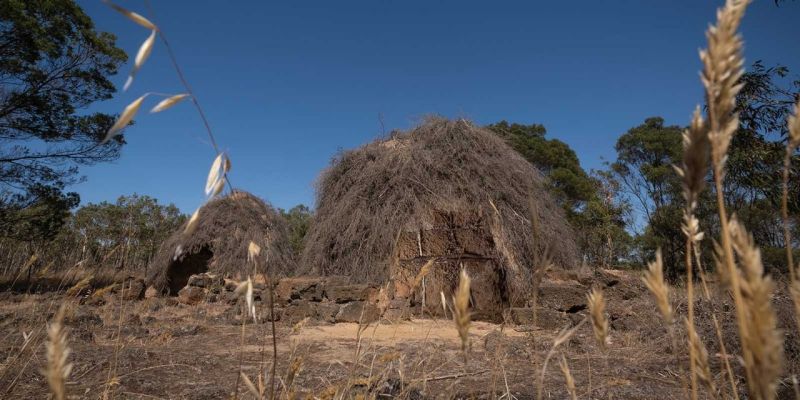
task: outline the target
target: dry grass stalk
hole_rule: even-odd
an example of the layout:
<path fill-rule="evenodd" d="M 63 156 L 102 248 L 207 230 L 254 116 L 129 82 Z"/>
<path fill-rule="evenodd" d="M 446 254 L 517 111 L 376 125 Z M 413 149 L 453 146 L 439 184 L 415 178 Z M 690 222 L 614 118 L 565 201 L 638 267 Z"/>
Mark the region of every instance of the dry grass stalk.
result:
<path fill-rule="evenodd" d="M 750 393 L 754 398 L 763 399 L 775 398 L 777 384 L 782 370 L 782 355 L 783 349 L 782 334 L 777 327 L 777 315 L 771 303 L 774 285 L 770 277 L 764 275 L 760 252 L 754 243 L 752 237 L 734 217 L 730 222 L 730 231 L 733 246 L 741 262 L 741 293 L 744 303 L 744 319 L 738 322 L 745 333 L 741 337 Z"/>
<path fill-rule="evenodd" d="M 705 273 L 705 269 L 702 262 L 701 255 L 700 245 L 699 242 L 692 245 L 692 251 L 694 256 L 695 264 L 699 273 L 703 289 L 704 296 L 707 302 L 711 302 L 711 291 L 710 291 L 707 283 L 708 281 Z"/>
<path fill-rule="evenodd" d="M 784 160 L 784 164 L 782 180 L 782 191 L 781 208 L 784 232 L 784 238 L 786 249 L 787 267 L 789 270 L 791 283 L 794 284 L 797 278 L 793 256 L 792 241 L 788 211 L 788 185 L 791 168 L 791 160 L 800 143 L 800 100 L 797 101 L 793 114 L 789 116 L 787 123 L 789 133 Z M 800 314 L 800 310 L 796 311 Z M 800 318 L 797 322 L 800 323 Z"/>
<path fill-rule="evenodd" d="M 85 289 L 89 288 L 94 276 L 90 274 L 83 278 L 70 288 L 66 292 L 66 296 L 70 297 L 74 297 L 80 295 Z"/>
<path fill-rule="evenodd" d="M 54 319 L 47 328 L 48 336 L 48 340 L 46 345 L 47 355 L 47 368 L 46 375 L 51 392 L 56 400 L 64 400 L 66 396 L 65 382 L 70 373 L 72 368 L 72 364 L 67 362 L 70 353 L 70 349 L 67 345 L 67 333 L 63 323 L 65 308 L 63 303 Z"/>
<path fill-rule="evenodd" d="M 208 121 L 203 110 L 185 78 L 182 71 L 164 34 L 154 23 L 139 14 L 104 0 L 105 3 L 134 22 L 151 30 L 151 34 L 140 47 L 134 61 L 134 65 L 126 82 L 122 89 L 126 91 L 131 84 L 135 75 L 150 55 L 157 35 L 165 46 L 172 63 L 185 89 L 185 93 L 171 96 L 156 105 L 150 112 L 160 112 L 173 106 L 185 98 L 191 98 L 205 127 L 212 145 L 217 156 L 217 160 L 224 161 L 219 164 L 223 172 L 212 182 L 210 173 L 206 188 L 206 194 L 211 198 L 221 193 L 226 183 L 231 186 L 231 193 L 234 189 L 226 175 L 230 168 L 230 159 L 221 152 L 212 132 Z M 101 144 L 105 144 L 109 140 L 120 133 L 122 129 L 128 125 L 136 114 L 143 101 L 150 93 L 145 93 L 125 108 L 120 116 L 107 133 Z M 185 233 L 190 235 L 196 226 L 200 208 L 194 213 L 186 226 Z M 180 253 L 180 247 L 175 252 Z M 209 186 L 209 182 L 214 184 Z"/>
<path fill-rule="evenodd" d="M 244 372 L 240 372 L 240 377 L 243 381 L 248 390 L 255 398 L 259 399 L 263 398 L 263 393 L 261 393 L 247 376 Z"/>
<path fill-rule="evenodd" d="M 692 259 L 692 249 L 703 239 L 703 233 L 699 227 L 699 222 L 694 214 L 697 204 L 697 198 L 705 186 L 705 177 L 708 170 L 708 156 L 710 144 L 703 120 L 698 106 L 695 110 L 689 129 L 685 130 L 683 134 L 683 165 L 676 170 L 682 179 L 682 192 L 686 203 L 683 213 L 682 231 L 686 237 L 685 246 L 685 264 L 687 276 L 688 325 L 694 326 L 694 283 Z M 696 357 L 690 355 L 691 399 L 697 399 L 696 364 Z M 690 342 L 690 354 L 694 348 Z"/>
<path fill-rule="evenodd" d="M 303 362 L 304 361 L 302 356 L 298 356 L 293 359 L 288 370 L 285 382 L 285 386 L 287 391 L 291 391 L 291 387 L 292 387 L 295 380 L 302 370 Z"/>
<path fill-rule="evenodd" d="M 648 269 L 644 274 L 643 281 L 654 297 L 658 308 L 664 322 L 670 327 L 674 321 L 673 309 L 669 299 L 669 287 L 664 278 L 663 269 L 663 263 L 660 248 L 656 253 L 656 259 L 648 264 Z"/>
<path fill-rule="evenodd" d="M 412 293 L 418 288 L 422 281 L 430 272 L 435 262 L 435 259 L 430 259 L 423 265 L 415 277 L 413 283 L 411 290 Z"/>
<path fill-rule="evenodd" d="M 731 389 L 732 396 L 735 400 L 740 398 L 738 391 L 736 382 L 736 378 L 733 372 L 728 355 L 726 347 L 724 343 L 723 335 L 717 318 L 715 314 L 712 314 L 712 317 L 718 342 L 720 346 L 721 357 L 724 363 L 726 370 L 726 372 Z"/>
<path fill-rule="evenodd" d="M 609 322 L 605 312 L 606 303 L 603 293 L 600 289 L 595 288 L 587 296 L 590 318 L 591 316 L 592 325 L 595 338 L 598 345 L 604 351 L 610 342 L 609 330 Z"/>
<path fill-rule="evenodd" d="M 800 383 L 799 383 L 796 375 L 792 375 L 792 384 L 796 400 L 800 400 Z"/>
<path fill-rule="evenodd" d="M 274 278 L 270 270 L 265 270 L 263 276 L 267 277 L 268 301 L 269 318 L 271 330 L 272 358 L 272 365 L 270 369 L 270 376 L 269 385 L 270 391 L 269 400 L 275 399 L 275 386 L 277 366 L 277 340 L 275 322 L 274 297 L 273 288 Z M 262 248 L 257 243 L 250 241 L 248 245 L 247 256 L 248 263 L 253 263 L 253 272 L 254 276 L 258 276 L 261 267 L 260 258 Z M 264 357 L 264 347 L 263 345 L 261 353 L 262 357 L 261 368 L 258 375 L 258 385 L 260 396 L 257 398 L 263 398 L 266 391 L 264 383 L 266 375 L 264 368 L 265 364 Z M 245 384 L 249 383 L 245 380 Z"/>
<path fill-rule="evenodd" d="M 447 318 L 447 306 L 448 308 L 447 301 L 445 295 L 443 291 L 440 291 L 440 299 L 443 311 L 443 315 L 446 320 Z"/>
<path fill-rule="evenodd" d="M 565 383 L 569 394 L 572 400 L 577 400 L 577 394 L 575 382 L 568 365 L 566 358 L 562 352 L 562 356 L 559 362 L 559 366 L 565 378 Z"/>
<path fill-rule="evenodd" d="M 694 373 L 707 388 L 709 396 L 716 399 L 716 388 L 714 382 L 714 376 L 711 371 L 708 359 L 708 353 L 706 348 L 696 331 L 694 325 L 687 319 L 685 320 L 688 336 L 690 357 L 695 367 Z"/>
<path fill-rule="evenodd" d="M 780 370 L 780 347 L 775 345 L 780 343 L 780 338 L 776 337 L 774 314 L 769 303 L 771 292 L 771 280 L 762 277 L 759 252 L 739 227 L 734 233 L 725 206 L 723 182 L 728 149 L 733 135 L 739 127 L 738 114 L 734 112 L 736 97 L 743 85 L 739 80 L 743 73 L 742 40 L 737 32 L 748 1 L 728 0 L 723 8 L 718 11 L 716 24 L 707 30 L 708 48 L 699 54 L 703 65 L 702 81 L 706 90 L 709 137 L 711 145 L 711 155 L 720 225 L 720 241 L 716 255 L 723 280 L 729 284 L 734 298 L 738 327 L 750 396 L 759 399 L 769 399 L 774 397 L 775 379 Z M 732 241 L 735 234 L 745 273 L 741 277 L 736 268 Z M 761 321 L 765 324 L 753 324 Z M 745 303 L 745 293 L 748 297 Z"/>
<path fill-rule="evenodd" d="M 669 299 L 669 286 L 664 278 L 663 269 L 663 262 L 661 250 L 657 249 L 655 260 L 648 264 L 648 270 L 646 270 L 642 279 L 647 287 L 655 298 L 657 307 L 665 324 L 667 332 L 670 338 L 673 352 L 676 360 L 676 365 L 680 365 L 680 359 L 678 349 L 677 335 L 675 334 L 674 323 L 674 311 Z M 680 375 L 684 390 L 686 390 L 686 383 L 683 375 Z"/>
<path fill-rule="evenodd" d="M 795 282 L 791 284 L 790 291 L 794 306 L 796 322 L 797 327 L 800 332 L 800 280 L 795 280 Z"/>
<path fill-rule="evenodd" d="M 707 32 L 708 48 L 699 54 L 703 64 L 702 81 L 706 90 L 706 98 L 708 106 L 708 134 L 711 145 L 711 155 L 721 226 L 721 260 L 727 269 L 726 273 L 732 278 L 735 269 L 728 231 L 728 220 L 723 197 L 724 192 L 722 184 L 724 178 L 727 153 L 733 133 L 738 129 L 739 122 L 738 114 L 734 113 L 735 98 L 742 86 L 738 81 L 743 73 L 742 41 L 737 32 L 747 1 L 728 0 L 724 8 L 719 9 L 717 25 L 710 27 Z M 738 292 L 738 288 L 734 287 L 737 308 L 742 305 Z M 733 286 L 738 285 L 737 279 L 730 279 Z"/>
<path fill-rule="evenodd" d="M 462 268 L 460 274 L 460 281 L 456 292 L 453 298 L 454 310 L 454 321 L 460 337 L 465 359 L 467 354 L 469 339 L 468 335 L 469 331 L 471 318 L 469 309 L 470 297 L 470 278 L 465 269 Z"/>
<path fill-rule="evenodd" d="M 585 317 L 579 323 L 572 327 L 562 329 L 553 341 L 551 348 L 546 356 L 542 366 L 537 387 L 537 399 L 541 400 L 543 393 L 544 376 L 550 359 L 555 353 L 559 346 L 565 343 L 578 331 L 586 321 Z"/>
<path fill-rule="evenodd" d="M 709 119 L 709 136 L 713 166 L 716 172 L 723 172 L 729 145 L 734 132 L 739 128 L 739 122 L 738 115 L 733 112 L 735 107 L 735 98 L 742 86 L 739 80 L 743 73 L 742 40 L 737 32 L 746 7 L 750 1 L 744 0 L 727 0 L 725 6 L 717 12 L 717 24 L 709 28 L 706 34 L 708 42 L 708 48 L 700 52 L 700 57 L 704 67 L 702 73 L 701 78 L 706 90 Z"/>
<path fill-rule="evenodd" d="M 533 324 L 538 327 L 538 292 L 545 274 L 553 267 L 552 260 L 550 256 L 550 246 L 546 243 L 541 253 L 536 254 L 533 260 L 533 272 L 531 276 L 532 280 L 531 289 L 531 307 L 533 311 Z M 541 239 L 542 235 L 538 207 L 532 196 L 529 200 L 531 229 L 533 245 L 535 246 Z"/>
<path fill-rule="evenodd" d="M 253 296 L 253 284 L 250 276 L 246 281 L 241 282 L 237 287 L 234 292 L 235 295 L 244 297 L 245 301 L 245 315 L 249 314 L 253 319 L 254 323 L 257 323 L 257 316 L 254 303 Z"/>

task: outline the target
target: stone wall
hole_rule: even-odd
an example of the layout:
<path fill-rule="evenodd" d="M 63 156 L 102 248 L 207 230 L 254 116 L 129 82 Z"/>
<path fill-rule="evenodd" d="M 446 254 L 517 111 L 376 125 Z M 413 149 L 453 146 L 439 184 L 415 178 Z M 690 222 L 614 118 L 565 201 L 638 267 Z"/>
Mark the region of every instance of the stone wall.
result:
<path fill-rule="evenodd" d="M 324 323 L 357 322 L 369 323 L 377 321 L 392 322 L 418 317 L 431 317 L 406 297 L 392 297 L 391 284 L 383 287 L 360 284 L 350 284 L 347 278 L 339 276 L 323 277 L 308 276 L 279 279 L 274 285 L 275 319 L 292 324 L 307 318 Z M 587 310 L 587 294 L 593 285 L 614 290 L 606 294 L 620 296 L 623 300 L 634 296 L 640 285 L 637 278 L 620 285 L 617 275 L 599 271 L 595 276 L 568 276 L 554 270 L 541 282 L 538 292 L 536 313 L 532 307 L 508 307 L 496 310 L 497 315 L 482 315 L 478 310 L 472 309 L 473 319 L 527 326 L 535 325 L 542 329 L 557 330 L 576 323 L 585 317 Z M 191 276 L 186 287 L 179 291 L 177 301 L 186 304 L 213 303 L 222 302 L 232 305 L 240 304 L 242 297 L 234 293 L 238 282 L 207 274 L 200 274 Z M 268 299 L 267 282 L 263 279 L 255 279 L 253 298 L 262 305 L 257 308 L 265 311 Z M 632 311 L 620 308 L 609 314 L 613 323 L 622 324 Z M 482 286 L 474 284 L 487 279 L 477 275 L 473 280 L 473 290 L 479 290 Z M 239 315 L 241 310 L 231 306 L 231 313 Z M 269 315 L 264 312 L 260 320 L 269 321 Z M 448 310 L 448 319 L 452 316 Z"/>
<path fill-rule="evenodd" d="M 381 311 L 379 307 L 380 289 L 374 286 L 359 284 L 349 284 L 345 277 L 304 277 L 286 278 L 278 280 L 274 287 L 274 311 L 276 320 L 284 320 L 291 323 L 297 322 L 307 317 L 312 319 L 331 323 L 346 322 L 375 322 L 381 317 Z M 241 296 L 234 293 L 237 282 L 220 278 L 212 274 L 199 274 L 191 277 L 185 287 L 178 292 L 178 301 L 185 304 L 225 302 L 229 304 L 238 304 Z M 257 279 L 254 283 L 253 300 L 267 305 L 268 299 L 267 281 Z"/>

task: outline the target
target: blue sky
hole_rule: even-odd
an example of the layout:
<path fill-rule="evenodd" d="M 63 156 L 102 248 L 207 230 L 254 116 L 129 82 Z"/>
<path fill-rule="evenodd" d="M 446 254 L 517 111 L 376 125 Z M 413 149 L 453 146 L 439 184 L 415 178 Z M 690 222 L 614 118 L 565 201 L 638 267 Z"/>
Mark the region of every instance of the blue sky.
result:
<path fill-rule="evenodd" d="M 500 120 L 545 124 L 549 135 L 573 146 L 585 169 L 602 168 L 602 158 L 613 160 L 615 138 L 651 115 L 663 116 L 669 124 L 686 124 L 695 105 L 702 101 L 697 50 L 704 46 L 704 32 L 722 1 L 518 1 L 510 2 L 446 1 L 269 2 L 261 1 L 153 1 L 154 21 L 163 28 L 191 85 L 204 108 L 221 147 L 229 153 L 233 163 L 232 183 L 286 209 L 301 202 L 313 206 L 315 179 L 339 149 L 354 148 L 381 135 L 383 129 L 408 129 L 427 114 L 469 118 L 483 125 Z M 128 142 L 118 162 L 81 169 L 88 181 L 73 187 L 85 202 L 112 201 L 121 194 L 145 193 L 190 212 L 202 202 L 205 177 L 214 155 L 196 111 L 187 102 L 160 114 L 141 113 L 126 134 Z M 794 78 L 800 73 L 800 2 L 788 1 L 777 8 L 771 0 L 759 0 L 750 7 L 743 23 L 747 63 L 760 59 L 770 65 L 778 62 L 789 67 Z M 146 91 L 177 93 L 183 91 L 161 43 L 157 44 L 130 90 L 91 109 L 115 113 Z M 119 45 L 132 56 L 149 33 L 96 0 L 78 0 L 100 30 L 116 33 Z M 150 16 L 142 0 L 119 1 L 120 5 Z M 125 66 L 113 80 L 121 88 L 130 66 Z M 151 108 L 158 99 L 151 99 L 141 111 Z"/>

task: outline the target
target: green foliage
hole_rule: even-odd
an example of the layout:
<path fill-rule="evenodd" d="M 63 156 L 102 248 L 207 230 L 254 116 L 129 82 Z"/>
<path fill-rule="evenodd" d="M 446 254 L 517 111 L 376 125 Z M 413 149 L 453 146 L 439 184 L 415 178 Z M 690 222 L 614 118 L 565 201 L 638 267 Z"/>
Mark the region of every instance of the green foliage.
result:
<path fill-rule="evenodd" d="M 793 90 L 781 88 L 776 83 L 776 79 L 786 76 L 788 70 L 784 67 L 767 68 L 757 61 L 740 80 L 744 87 L 736 99 L 736 109 L 740 115 L 740 127 L 732 139 L 727 162 L 727 171 L 724 182 L 724 195 L 727 206 L 752 233 L 756 242 L 761 244 L 765 254 L 779 254 L 784 245 L 780 218 L 781 174 L 785 152 L 786 119 L 796 96 L 800 96 L 800 81 L 792 83 Z M 683 235 L 680 228 L 683 199 L 679 179 L 672 166 L 682 163 L 682 126 L 665 126 L 662 117 L 653 117 L 619 137 L 616 145 L 617 159 L 609 169 L 622 184 L 625 193 L 635 201 L 642 215 L 643 223 L 636 241 L 639 253 L 644 258 L 651 258 L 658 247 L 663 249 L 665 269 L 673 278 L 683 271 Z M 699 200 L 696 214 L 707 237 L 716 237 L 718 226 L 715 195 L 711 184 Z M 790 215 L 796 215 L 800 209 L 800 183 L 794 178 L 790 183 Z M 785 269 L 785 260 L 776 256 L 765 258 L 765 267 Z M 795 155 L 793 177 L 797 174 L 800 161 Z M 707 241 L 702 245 L 708 249 L 713 244 Z"/>
<path fill-rule="evenodd" d="M 55 229 L 55 234 L 30 238 L 17 239 L 7 236 L 0 239 L 0 266 L 5 273 L 25 264 L 32 255 L 36 255 L 39 261 L 31 268 L 53 272 L 64 271 L 74 267 L 97 269 L 104 268 L 127 271 L 132 274 L 146 275 L 149 261 L 167 238 L 185 222 L 186 218 L 174 204 L 162 205 L 155 198 L 134 194 L 120 197 L 113 203 L 105 202 L 84 205 L 71 214 L 67 211 L 75 204 L 60 208 L 64 214 L 44 213 L 59 218 L 60 229 Z M 26 213 L 36 211 L 38 206 L 24 207 Z M 41 231 L 52 232 L 54 228 L 48 227 Z"/>
<path fill-rule="evenodd" d="M 115 46 L 114 35 L 95 31 L 92 21 L 72 0 L 7 0 L 0 2 L 0 107 L 0 206 L 12 211 L 23 205 L 48 204 L 56 200 L 73 204 L 77 194 L 60 194 L 65 187 L 79 180 L 78 166 L 113 160 L 119 156 L 122 138 L 100 147 L 101 138 L 114 121 L 113 115 L 99 113 L 85 114 L 80 111 L 97 101 L 109 99 L 116 89 L 107 77 L 114 74 L 127 57 L 123 51 Z M 54 215 L 64 211 L 62 207 L 56 207 Z M 13 212 L 7 211 L 0 215 L 12 217 Z M 8 225 L 10 220 L 4 220 L 0 225 Z"/>
<path fill-rule="evenodd" d="M 596 195 L 591 198 L 580 212 L 572 213 L 570 218 L 582 248 L 587 263 L 606 267 L 625 263 L 629 257 L 632 242 L 632 238 L 626 230 L 630 213 L 630 204 L 619 195 L 620 189 L 620 184 L 612 175 L 604 171 L 593 171 L 593 180 L 596 190 Z"/>
<path fill-rule="evenodd" d="M 645 120 L 643 124 L 633 128 L 619 138 L 615 146 L 617 153 L 617 161 L 611 165 L 611 169 L 616 173 L 624 187 L 638 200 L 639 205 L 650 220 L 656 208 L 672 203 L 676 199 L 680 197 L 680 182 L 673 167 L 680 158 L 682 153 L 682 128 L 678 126 L 664 126 L 663 118 L 653 117 Z"/>
<path fill-rule="evenodd" d="M 51 187 L 39 185 L 29 187 L 29 191 L 26 195 L 16 194 L 8 203 L 0 203 L 0 237 L 12 238 L 16 240 L 29 242 L 50 240 L 57 234 L 69 215 L 69 210 L 79 204 L 78 196 L 73 193 L 65 194 Z"/>
<path fill-rule="evenodd" d="M 578 237 L 578 241 L 586 261 L 592 264 L 607 265 L 617 263 L 623 258 L 630 240 L 629 236 L 625 231 L 625 216 L 628 211 L 628 204 L 614 193 L 619 190 L 611 175 L 599 173 L 592 177 L 582 168 L 575 152 L 565 143 L 556 139 L 547 139 L 545 126 L 538 124 L 525 125 L 501 121 L 486 127 L 501 137 L 522 156 L 537 167 L 546 177 L 549 188 L 564 209 L 568 219 Z"/>
<path fill-rule="evenodd" d="M 287 211 L 279 208 L 280 213 L 287 221 L 289 228 L 289 240 L 293 251 L 296 257 L 303 251 L 303 241 L 310 225 L 313 214 L 311 210 L 305 205 L 299 204 Z"/>
<path fill-rule="evenodd" d="M 134 194 L 130 196 L 122 196 L 114 203 L 103 202 L 84 206 L 75 212 L 66 228 L 80 243 L 85 257 L 96 260 L 104 259 L 119 269 L 129 266 L 146 267 L 150 259 L 158 249 L 163 241 L 185 221 L 186 217 L 173 205 L 162 205 L 152 197 Z M 108 256 L 114 251 L 113 257 Z"/>
<path fill-rule="evenodd" d="M 546 131 L 545 127 L 539 124 L 525 125 L 503 121 L 486 126 L 503 138 L 519 153 L 526 159 L 537 167 L 547 178 L 552 191 L 568 212 L 573 212 L 582 206 L 596 194 L 596 189 L 593 181 L 580 165 L 577 155 L 567 144 L 559 140 L 545 138 Z"/>

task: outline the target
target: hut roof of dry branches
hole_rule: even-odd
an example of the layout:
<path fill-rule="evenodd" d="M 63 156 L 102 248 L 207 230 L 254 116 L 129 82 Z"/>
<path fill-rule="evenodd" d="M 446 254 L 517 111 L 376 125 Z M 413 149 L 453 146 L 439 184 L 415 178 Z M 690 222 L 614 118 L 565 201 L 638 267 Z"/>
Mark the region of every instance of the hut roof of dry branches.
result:
<path fill-rule="evenodd" d="M 572 267 L 578 259 L 573 233 L 563 215 L 562 210 L 546 190 L 541 173 L 496 135 L 463 119 L 451 120 L 433 117 L 408 132 L 393 132 L 388 139 L 380 139 L 353 150 L 342 152 L 322 174 L 317 184 L 316 215 L 307 236 L 301 264 L 306 268 L 325 275 L 346 275 L 358 282 L 383 282 L 387 280 L 397 238 L 400 230 L 423 229 L 431 224 L 436 212 L 481 211 L 493 221 L 491 229 L 498 255 L 506 271 L 527 282 L 532 269 L 546 248 L 554 265 Z M 532 228 L 531 207 L 536 208 L 538 230 L 535 235 Z"/>
<path fill-rule="evenodd" d="M 296 266 L 293 253 L 288 238 L 288 226 L 283 217 L 271 206 L 252 194 L 237 190 L 234 193 L 212 200 L 201 208 L 197 226 L 191 234 L 184 234 L 186 223 L 164 242 L 150 264 L 151 271 L 147 282 L 161 292 L 168 286 L 168 269 L 171 263 L 178 261 L 205 248 L 213 253 L 209 263 L 208 271 L 225 275 L 244 274 L 252 274 L 254 264 L 248 261 L 248 246 L 251 241 L 260 246 L 261 250 L 259 267 L 269 275 L 282 276 L 293 273 Z"/>

